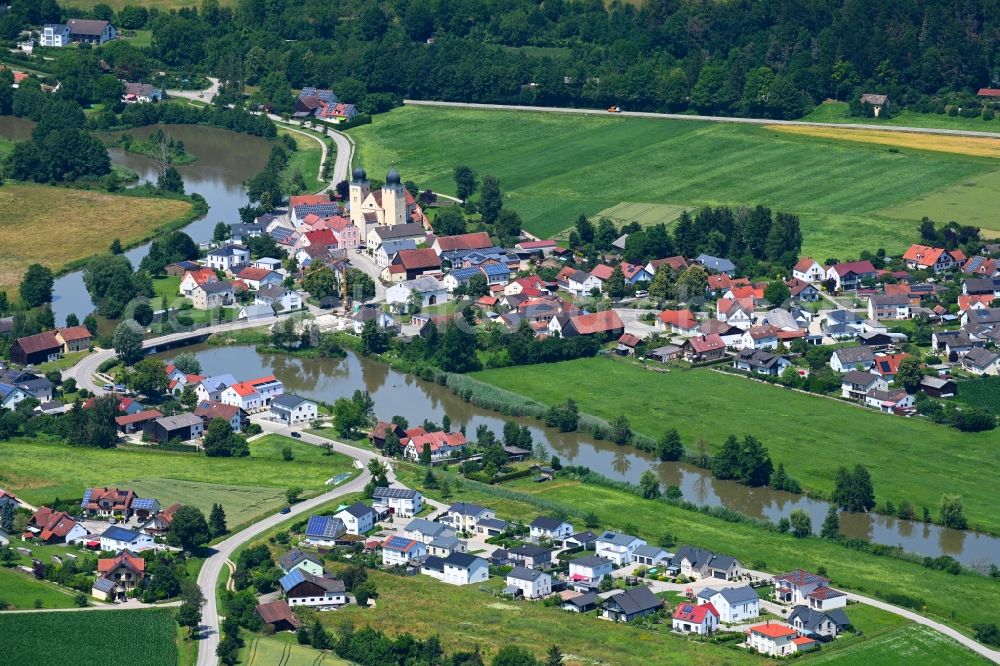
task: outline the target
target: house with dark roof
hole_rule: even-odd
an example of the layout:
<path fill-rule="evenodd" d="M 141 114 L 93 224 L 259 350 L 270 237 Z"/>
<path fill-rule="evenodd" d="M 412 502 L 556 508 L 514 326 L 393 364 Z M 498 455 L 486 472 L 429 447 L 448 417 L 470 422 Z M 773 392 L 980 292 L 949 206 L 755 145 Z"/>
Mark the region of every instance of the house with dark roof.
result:
<path fill-rule="evenodd" d="M 854 370 L 866 371 L 873 369 L 875 358 L 875 354 L 871 347 L 866 345 L 862 345 L 854 347 L 847 347 L 836 349 L 831 355 L 829 365 L 835 372 L 844 373 Z"/>
<path fill-rule="evenodd" d="M 352 504 L 336 514 L 335 517 L 340 519 L 344 524 L 349 534 L 358 535 L 364 534 L 372 530 L 377 519 L 378 515 L 371 507 L 359 501 Z"/>
<path fill-rule="evenodd" d="M 877 272 L 870 260 L 863 260 L 859 261 L 840 263 L 827 268 L 826 278 L 834 280 L 835 290 L 854 290 L 861 286 L 862 281 L 876 278 Z"/>
<path fill-rule="evenodd" d="M 508 549 L 508 556 L 511 561 L 519 563 L 525 567 L 531 569 L 542 568 L 551 565 L 554 555 L 554 551 L 550 548 L 532 544 L 523 544 L 516 547 Z"/>
<path fill-rule="evenodd" d="M 552 593 L 551 576 L 545 572 L 516 565 L 508 574 L 506 579 L 508 592 L 529 599 L 542 598 Z"/>
<path fill-rule="evenodd" d="M 318 576 L 323 575 L 324 571 L 323 564 L 321 559 L 309 553 L 304 552 L 298 549 L 292 549 L 280 557 L 277 564 L 286 575 L 295 569 L 301 569 L 306 573 Z"/>
<path fill-rule="evenodd" d="M 724 274 L 730 277 L 735 273 L 736 267 L 734 263 L 728 259 L 713 256 L 705 254 L 701 254 L 695 258 L 694 262 L 702 265 L 707 270 L 713 273 Z"/>
<path fill-rule="evenodd" d="M 423 497 L 419 491 L 401 486 L 380 486 L 375 489 L 373 496 L 373 509 L 380 513 L 388 513 L 396 517 L 405 518 L 411 517 L 421 512 L 423 508 Z"/>
<path fill-rule="evenodd" d="M 294 568 L 278 581 L 290 607 L 304 606 L 320 610 L 329 610 L 341 607 L 348 603 L 348 599 L 345 586 L 343 581 L 323 575 L 315 575 L 307 572 L 300 568 Z"/>
<path fill-rule="evenodd" d="M 759 349 L 744 349 L 738 352 L 733 362 L 733 368 L 743 371 L 771 376 L 780 376 L 784 370 L 792 365 L 790 360 L 786 357 L 773 354 L 767 351 Z"/>
<path fill-rule="evenodd" d="M 579 592 L 567 590 L 560 593 L 562 601 L 560 608 L 567 611 L 579 613 L 583 613 L 591 611 L 597 608 L 603 599 L 595 592 L 590 591 L 586 592 Z"/>
<path fill-rule="evenodd" d="M 854 400 L 863 401 L 870 390 L 877 390 L 884 391 L 888 390 L 888 383 L 886 379 L 880 376 L 871 373 L 854 370 L 850 370 L 842 376 L 841 394 L 843 398 Z"/>
<path fill-rule="evenodd" d="M 308 519 L 305 535 L 306 537 L 304 541 L 309 544 L 315 546 L 331 547 L 335 545 L 338 539 L 348 531 L 342 519 L 332 516 L 312 516 Z"/>
<path fill-rule="evenodd" d="M 635 548 L 632 554 L 632 562 L 642 565 L 649 566 L 656 566 L 660 564 L 671 560 L 672 554 L 662 547 L 649 545 L 642 545 Z"/>
<path fill-rule="evenodd" d="M 307 423 L 318 417 L 318 407 L 315 402 L 294 394 L 284 393 L 273 398 L 269 407 L 269 419 L 289 425 L 300 423 Z"/>
<path fill-rule="evenodd" d="M 202 418 L 191 413 L 184 413 L 176 415 L 160 417 L 146 423 L 143 428 L 144 434 L 157 443 L 165 443 L 175 440 L 188 441 L 200 438 L 204 434 L 205 424 Z"/>
<path fill-rule="evenodd" d="M 817 640 L 824 641 L 832 640 L 851 623 L 848 617 L 842 608 L 835 608 L 825 611 L 801 605 L 794 607 L 787 617 L 788 623 L 800 634 Z"/>
<path fill-rule="evenodd" d="M 72 42 L 85 43 L 96 45 L 103 44 L 117 37 L 117 31 L 114 26 L 105 20 L 68 19 L 66 24 L 69 29 L 69 35 Z"/>
<path fill-rule="evenodd" d="M 973 348 L 963 356 L 961 361 L 963 369 L 975 375 L 988 375 L 995 376 L 1000 374 L 1000 355 L 984 348 Z"/>
<path fill-rule="evenodd" d="M 436 538 L 441 537 L 456 536 L 455 530 L 439 522 L 431 521 L 424 518 L 414 518 L 403 528 L 403 536 L 408 539 L 419 541 L 422 543 L 427 544 Z"/>
<path fill-rule="evenodd" d="M 701 548 L 686 546 L 680 546 L 671 561 L 672 565 L 678 567 L 681 574 L 693 580 L 708 578 L 722 580 L 733 580 L 738 579 L 742 572 L 742 566 L 740 562 L 731 556 L 723 555 Z"/>
<path fill-rule="evenodd" d="M 529 526 L 529 538 L 536 542 L 542 539 L 547 539 L 554 542 L 559 541 L 563 538 L 572 535 L 574 532 L 572 524 L 560 519 L 546 516 L 538 516 Z"/>
<path fill-rule="evenodd" d="M 601 616 L 612 621 L 627 622 L 652 614 L 662 609 L 664 603 L 647 587 L 634 587 L 614 594 L 606 598 L 602 605 Z"/>
<path fill-rule="evenodd" d="M 796 605 L 808 605 L 807 596 L 818 588 L 829 586 L 829 578 L 801 569 L 781 574 L 774 577 L 774 597 L 776 601 Z"/>
<path fill-rule="evenodd" d="M 747 585 L 739 587 L 725 588 L 717 590 L 710 587 L 702 589 L 697 595 L 698 604 L 710 604 L 716 609 L 719 620 L 728 624 L 741 623 L 759 616 L 760 612 L 760 597 L 754 589 Z"/>
<path fill-rule="evenodd" d="M 467 585 L 487 581 L 489 576 L 489 564 L 485 559 L 471 554 L 455 551 L 445 557 L 429 556 L 421 564 L 421 573 L 432 577 L 448 584 L 457 585 Z"/>
<path fill-rule="evenodd" d="M 110 526 L 99 536 L 101 551 L 118 552 L 128 549 L 133 552 L 139 552 L 155 547 L 153 536 L 117 526 Z"/>

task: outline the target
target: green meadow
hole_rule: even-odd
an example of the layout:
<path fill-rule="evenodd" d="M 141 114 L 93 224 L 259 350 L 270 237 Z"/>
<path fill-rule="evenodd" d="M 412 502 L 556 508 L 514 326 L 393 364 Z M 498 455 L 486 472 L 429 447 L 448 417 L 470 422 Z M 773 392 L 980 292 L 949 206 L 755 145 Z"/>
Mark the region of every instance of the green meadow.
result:
<path fill-rule="evenodd" d="M 703 438 L 717 451 L 729 434 L 752 434 L 763 441 L 776 465 L 779 461 L 804 486 L 830 496 L 837 467 L 862 463 L 871 471 L 878 503 L 910 501 L 918 508 L 925 505 L 935 514 L 943 493 L 962 494 L 970 527 L 980 526 L 994 532 L 1000 529 L 1000 511 L 993 500 L 996 481 L 982 471 L 1000 465 L 1000 432 L 964 433 L 920 419 L 907 419 L 876 413 L 844 402 L 801 393 L 706 369 L 649 372 L 631 363 L 599 357 L 553 364 L 483 371 L 474 377 L 546 404 L 560 403 L 570 396 L 576 400 L 581 411 L 610 420 L 625 413 L 635 431 L 657 438 L 670 427 L 676 427 L 689 451 Z M 633 390 L 607 391 L 608 387 L 629 387 Z"/>
<path fill-rule="evenodd" d="M 914 241 L 919 218 L 942 210 L 933 200 L 924 213 L 919 206 L 898 210 L 913 201 L 982 177 L 1000 167 L 994 159 L 792 135 L 762 127 L 695 121 L 619 117 L 598 113 L 590 115 L 405 107 L 377 116 L 372 124 L 349 130 L 358 147 L 356 161 L 379 179 L 395 161 L 405 180 L 446 193 L 454 192 L 452 169 L 460 163 L 500 178 L 507 206 L 519 211 L 529 231 L 548 238 L 571 226 L 581 213 L 591 216 L 630 201 L 693 208 L 703 205 L 766 205 L 802 216 L 805 253 L 821 257 L 857 255 L 861 250 L 883 247 L 890 252 L 900 251 Z M 984 187 L 982 197 L 968 210 L 1000 204 L 1000 190 Z"/>

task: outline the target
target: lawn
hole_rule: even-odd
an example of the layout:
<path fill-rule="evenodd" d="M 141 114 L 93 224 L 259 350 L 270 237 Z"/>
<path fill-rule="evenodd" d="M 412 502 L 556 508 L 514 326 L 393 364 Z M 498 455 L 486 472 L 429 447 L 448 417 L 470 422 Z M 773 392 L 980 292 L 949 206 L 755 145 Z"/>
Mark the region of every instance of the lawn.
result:
<path fill-rule="evenodd" d="M 603 114 L 589 115 L 404 107 L 376 117 L 372 124 L 349 130 L 358 146 L 358 162 L 377 178 L 396 161 L 404 178 L 446 193 L 454 193 L 452 169 L 466 163 L 479 173 L 499 176 L 507 205 L 520 213 L 528 230 L 549 237 L 572 225 L 581 212 L 590 216 L 628 201 L 693 207 L 709 204 L 749 205 L 759 203 L 801 215 L 805 253 L 823 257 L 856 255 L 862 250 L 883 247 L 890 252 L 900 251 L 913 241 L 921 214 L 912 213 L 900 220 L 880 212 L 997 169 L 995 159 L 895 148 L 869 144 L 790 135 L 763 127 L 693 121 L 614 117 Z M 1000 193 L 994 190 L 991 207 L 995 209 Z"/>
<path fill-rule="evenodd" d="M 23 183 L 8 183 L 0 187 L 0 288 L 13 294 L 29 263 L 40 263 L 55 270 L 73 262 L 107 251 L 112 240 L 117 237 L 126 246 L 152 236 L 158 227 L 185 218 L 192 212 L 192 205 L 185 201 L 162 198 L 144 198 Z M 53 242 L 54 239 L 72 239 L 72 242 Z"/>
<path fill-rule="evenodd" d="M 6 604 L 18 609 L 47 608 L 69 608 L 74 606 L 73 599 L 74 592 L 70 592 L 57 587 L 53 584 L 37 580 L 32 576 L 15 569 L 0 568 L 0 607 Z"/>
<path fill-rule="evenodd" d="M 240 663 L 247 666 L 350 666 L 351 662 L 343 660 L 328 652 L 321 652 L 307 646 L 297 645 L 293 634 L 283 634 L 269 637 L 246 636 L 246 644 L 240 654 Z"/>
<path fill-rule="evenodd" d="M 988 661 L 939 633 L 921 625 L 912 624 L 880 634 L 868 640 L 841 646 L 837 643 L 823 647 L 820 653 L 806 659 L 809 664 L 835 663 L 839 666 L 873 666 L 905 663 L 909 666 L 958 666 L 968 664 L 988 664 Z"/>
<path fill-rule="evenodd" d="M 263 515 L 273 513 L 287 504 L 284 489 L 275 487 L 230 485 L 222 483 L 209 483 L 179 480 L 170 478 L 145 477 L 137 479 L 123 479 L 116 481 L 113 485 L 133 488 L 139 496 L 157 498 L 163 508 L 175 503 L 182 503 L 197 506 L 207 516 L 216 502 L 225 509 L 228 527 L 232 528 Z"/>
<path fill-rule="evenodd" d="M 553 364 L 484 371 L 474 377 L 549 405 L 574 397 L 580 410 L 609 420 L 625 413 L 635 431 L 657 438 L 669 427 L 676 427 L 689 451 L 702 437 L 717 451 L 729 434 L 754 434 L 768 449 L 774 462 L 783 462 L 788 472 L 805 486 L 830 496 L 837 467 L 861 462 L 871 471 L 878 502 L 912 502 L 919 512 L 922 505 L 936 511 L 942 493 L 961 493 L 971 526 L 980 525 L 993 532 L 1000 531 L 1000 513 L 994 500 L 995 480 L 981 471 L 1000 465 L 1000 431 L 966 434 L 919 419 L 906 419 L 872 412 L 835 400 L 793 392 L 787 389 L 705 369 L 677 370 L 666 373 L 648 372 L 631 363 L 601 357 Z M 608 391 L 608 387 L 629 387 L 633 390 Z"/>
<path fill-rule="evenodd" d="M 283 178 L 287 181 L 296 170 L 300 170 L 305 180 L 307 193 L 315 192 L 323 188 L 327 184 L 317 180 L 321 161 L 322 151 L 316 140 L 295 132 L 290 132 L 286 130 L 278 130 L 283 134 L 288 134 L 294 138 L 298 147 L 296 152 L 290 154 L 290 158 L 287 166 L 283 173 Z"/>
<path fill-rule="evenodd" d="M 39 364 L 35 367 L 35 371 L 41 374 L 47 373 L 51 371 L 62 371 L 72 367 L 90 353 L 89 351 L 80 351 L 67 353 L 57 360 L 47 362 Z"/>
<path fill-rule="evenodd" d="M 59 664 L 63 666 L 91 666 L 95 664 L 129 664 L 133 666 L 175 666 L 178 659 L 176 624 L 171 611 L 164 609 L 63 613 L 0 614 L 0 636 L 3 636 L 4 662 L 11 664 Z M 45 655 L 41 662 L 38 655 Z"/>
<path fill-rule="evenodd" d="M 844 102 L 829 101 L 819 105 L 809 114 L 801 120 L 806 121 L 828 123 L 853 123 L 873 125 L 920 127 L 934 129 L 968 130 L 986 132 L 1000 133 L 1000 118 L 988 122 L 980 117 L 970 119 L 942 114 L 922 113 L 904 110 L 891 118 L 866 118 L 852 117 L 848 115 L 848 104 Z"/>
<path fill-rule="evenodd" d="M 180 296 L 179 290 L 181 278 L 177 276 L 166 276 L 152 280 L 155 298 L 158 299 L 166 298 L 168 304 Z M 158 307 L 158 303 L 154 304 Z"/>
<path fill-rule="evenodd" d="M 486 663 L 500 647 L 514 643 L 532 650 L 540 657 L 554 643 L 570 657 L 563 662 L 569 666 L 587 665 L 644 666 L 651 663 L 651 655 L 670 655 L 670 663 L 723 665 L 721 664 L 765 663 L 755 657 L 723 647 L 694 643 L 672 635 L 661 624 L 654 631 L 603 621 L 592 614 L 580 615 L 555 608 L 548 608 L 537 602 L 517 601 L 495 597 L 491 592 L 503 587 L 503 579 L 493 577 L 483 592 L 478 585 L 453 587 L 423 575 L 405 577 L 371 570 L 369 577 L 379 592 L 376 608 L 364 609 L 351 605 L 335 613 L 323 613 L 316 615 L 334 631 L 342 620 L 350 620 L 356 627 L 367 626 L 382 630 L 392 636 L 406 632 L 422 638 L 438 635 L 446 652 L 482 648 Z"/>
<path fill-rule="evenodd" d="M 256 499 L 260 508 L 275 506 L 285 489 L 294 486 L 302 487 L 307 494 L 316 494 L 325 488 L 324 482 L 339 473 L 354 471 L 353 460 L 341 454 L 326 455 L 324 450 L 281 436 L 269 435 L 250 442 L 251 454 L 250 458 L 208 458 L 201 455 L 148 450 L 116 449 L 106 450 L 76 447 L 39 440 L 14 439 L 4 443 L 4 464 L 0 474 L 0 485 L 24 497 L 26 501 L 37 504 L 57 498 L 80 498 L 85 487 L 99 485 L 132 484 L 162 493 L 156 497 L 165 505 L 175 501 L 191 502 L 209 510 L 213 501 L 223 501 L 231 525 L 239 524 L 235 517 L 241 514 L 241 508 L 228 506 L 225 502 L 247 503 L 246 494 L 238 488 L 247 488 L 247 492 L 260 494 Z M 281 450 L 286 446 L 292 447 L 293 461 L 283 461 Z M 245 517 L 252 516 L 253 507 L 244 507 Z M 171 489 L 171 479 L 195 484 L 182 483 Z"/>
<path fill-rule="evenodd" d="M 539 515 L 548 515 L 558 507 L 581 529 L 581 514 L 592 511 L 599 518 L 599 529 L 635 529 L 637 535 L 655 544 L 665 534 L 673 535 L 677 544 L 694 545 L 737 557 L 745 565 L 754 564 L 772 573 L 804 568 L 814 570 L 823 565 L 835 586 L 878 597 L 891 593 L 899 593 L 926 600 L 928 614 L 954 626 L 967 628 L 976 623 L 996 621 L 994 610 L 1000 606 L 1000 581 L 970 573 L 953 575 L 909 562 L 857 552 L 819 538 L 800 539 L 740 523 L 732 523 L 704 514 L 687 511 L 662 502 L 650 501 L 616 490 L 565 480 L 539 484 L 525 478 L 498 489 L 473 484 L 463 487 L 453 482 L 451 502 L 466 501 L 492 507 L 500 518 L 528 523 Z M 441 499 L 438 491 L 424 488 L 422 467 L 397 464 L 396 469 L 401 482 L 417 488 L 434 499 Z M 861 620 L 865 631 L 893 625 L 897 620 L 873 609 L 862 608 Z"/>

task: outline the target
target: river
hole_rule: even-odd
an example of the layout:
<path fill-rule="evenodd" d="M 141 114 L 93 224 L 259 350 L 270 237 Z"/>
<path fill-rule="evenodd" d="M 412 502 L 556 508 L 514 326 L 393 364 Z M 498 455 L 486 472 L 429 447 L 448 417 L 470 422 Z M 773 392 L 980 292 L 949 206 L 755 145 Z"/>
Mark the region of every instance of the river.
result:
<path fill-rule="evenodd" d="M 220 347 L 199 345 L 183 348 L 196 354 L 206 375 L 232 373 L 240 380 L 272 373 L 283 382 L 289 392 L 328 402 L 351 396 L 356 389 L 368 390 L 374 400 L 376 416 L 385 421 L 396 415 L 404 416 L 411 425 L 418 425 L 426 419 L 439 423 L 447 413 L 455 430 L 463 427 L 471 438 L 479 425 L 485 424 L 500 437 L 505 417 L 467 404 L 446 388 L 397 371 L 385 364 L 350 353 L 345 359 L 304 359 L 276 354 L 260 354 L 251 346 Z M 633 448 L 619 446 L 578 433 L 560 433 L 532 419 L 514 419 L 530 427 L 535 442 L 544 442 L 564 465 L 584 465 L 612 479 L 637 483 L 644 470 L 653 469 L 664 485 L 679 485 L 685 499 L 699 505 L 724 506 L 747 515 L 776 521 L 798 508 L 810 515 L 817 532 L 829 507 L 826 502 L 767 488 L 751 488 L 729 481 L 719 481 L 702 469 L 681 463 L 661 462 Z M 845 536 L 904 548 L 908 552 L 932 556 L 949 555 L 968 566 L 987 568 L 992 563 L 1000 564 L 1000 540 L 991 536 L 873 514 L 841 512 L 840 527 Z M 175 350 L 159 355 L 167 360 L 179 352 Z"/>
<path fill-rule="evenodd" d="M 251 347 L 196 347 L 189 348 L 198 354 L 206 373 L 232 373 L 241 378 L 273 373 L 283 381 L 289 391 L 330 402 L 364 388 L 372 394 L 378 416 L 384 420 L 398 413 L 417 425 L 426 418 L 438 422 L 447 413 L 456 429 L 464 425 L 471 436 L 481 423 L 500 433 L 504 421 L 497 414 L 465 404 L 447 389 L 394 371 L 385 365 L 351 354 L 344 360 L 299 359 L 280 355 L 260 355 Z M 748 515 L 776 521 L 798 508 L 810 514 L 814 528 L 819 530 L 828 507 L 827 503 L 768 488 L 750 488 L 728 481 L 720 481 L 698 468 L 684 464 L 660 462 L 637 450 L 571 433 L 560 433 L 526 419 L 535 440 L 544 442 L 566 464 L 584 465 L 611 478 L 636 482 L 645 469 L 656 470 L 664 485 L 679 485 L 685 499 L 700 505 L 724 506 Z M 194 164 L 177 167 L 184 177 L 186 191 L 202 194 L 210 206 L 209 214 L 184 229 L 197 243 L 210 239 L 216 221 L 236 222 L 239 207 L 246 203 L 244 181 L 264 168 L 270 149 L 269 141 L 210 127 L 164 125 L 164 131 L 185 143 L 186 148 L 198 158 Z M 905 548 L 909 552 L 932 556 L 949 555 L 969 566 L 981 567 L 1000 562 L 1000 538 L 878 515 L 841 513 L 841 530 L 846 536 Z M 78 271 L 56 280 L 53 306 L 59 323 L 72 311 L 81 317 L 94 308 Z M 142 180 L 157 180 L 155 163 L 145 157 L 110 149 L 113 162 L 137 172 Z M 29 137 L 34 122 L 8 116 L 0 118 L 0 135 L 17 140 Z M 131 250 L 126 254 L 136 266 L 148 249 L 146 245 Z M 142 138 L 155 131 L 155 126 L 130 130 L 133 137 Z"/>

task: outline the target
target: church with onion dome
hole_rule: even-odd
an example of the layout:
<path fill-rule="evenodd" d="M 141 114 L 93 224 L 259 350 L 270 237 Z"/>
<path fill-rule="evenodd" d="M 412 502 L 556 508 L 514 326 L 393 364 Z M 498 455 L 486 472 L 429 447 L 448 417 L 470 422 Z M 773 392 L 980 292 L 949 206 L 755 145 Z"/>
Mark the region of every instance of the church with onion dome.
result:
<path fill-rule="evenodd" d="M 353 224 L 364 231 L 365 237 L 372 228 L 380 226 L 393 226 L 422 221 L 420 212 L 415 199 L 402 184 L 400 174 L 394 166 L 386 175 L 382 188 L 372 192 L 366 171 L 358 166 L 353 171 L 349 187 L 350 218 Z"/>

